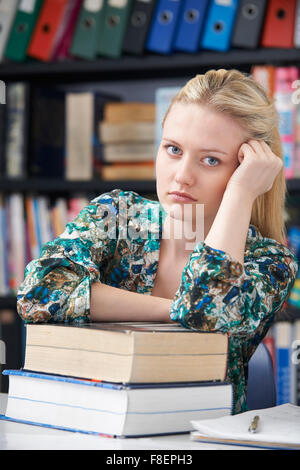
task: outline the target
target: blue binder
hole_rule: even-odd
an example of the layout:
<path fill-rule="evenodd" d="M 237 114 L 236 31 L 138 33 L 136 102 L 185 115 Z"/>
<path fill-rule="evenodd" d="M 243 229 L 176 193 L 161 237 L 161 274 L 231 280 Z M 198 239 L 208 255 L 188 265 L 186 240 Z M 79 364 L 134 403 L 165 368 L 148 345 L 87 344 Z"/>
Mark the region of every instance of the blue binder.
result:
<path fill-rule="evenodd" d="M 152 21 L 150 26 L 146 44 L 146 49 L 150 51 L 165 54 L 170 54 L 173 49 L 174 41 L 177 29 L 178 22 L 183 4 L 183 0 L 158 0 L 155 9 Z"/>
<path fill-rule="evenodd" d="M 185 0 L 179 23 L 178 29 L 174 45 L 174 49 L 189 52 L 195 52 L 199 50 L 201 34 L 205 23 L 205 19 L 208 8 L 209 0 Z"/>
<path fill-rule="evenodd" d="M 203 36 L 201 42 L 201 47 L 205 49 L 209 49 L 221 51 L 225 51 L 229 50 L 231 37 L 238 7 L 238 0 L 212 0 L 208 13 L 207 19 L 204 28 Z"/>

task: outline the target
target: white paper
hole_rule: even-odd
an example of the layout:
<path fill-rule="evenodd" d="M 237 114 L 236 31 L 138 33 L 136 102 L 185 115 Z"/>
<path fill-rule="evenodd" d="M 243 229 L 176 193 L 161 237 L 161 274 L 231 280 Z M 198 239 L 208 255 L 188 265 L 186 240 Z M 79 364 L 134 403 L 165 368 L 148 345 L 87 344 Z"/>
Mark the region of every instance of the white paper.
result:
<path fill-rule="evenodd" d="M 258 410 L 253 410 L 235 415 L 208 420 L 195 421 L 191 421 L 192 426 L 198 431 L 200 435 L 228 439 L 255 441 L 261 441 L 291 444 L 300 444 L 300 407 L 289 403 L 270 408 Z M 258 432 L 254 433 L 248 432 L 249 425 L 256 414 L 260 416 Z"/>

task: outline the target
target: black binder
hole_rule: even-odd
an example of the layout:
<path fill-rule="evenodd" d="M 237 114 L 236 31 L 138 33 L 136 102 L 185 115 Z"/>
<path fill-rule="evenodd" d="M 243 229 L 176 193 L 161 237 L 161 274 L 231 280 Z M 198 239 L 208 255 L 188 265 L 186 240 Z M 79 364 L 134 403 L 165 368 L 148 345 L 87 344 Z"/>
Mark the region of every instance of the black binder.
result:
<path fill-rule="evenodd" d="M 123 42 L 122 48 L 124 52 L 137 55 L 142 55 L 144 51 L 145 45 L 146 40 L 152 17 L 154 11 L 154 7 L 156 2 L 155 0 L 135 0 L 130 18 Z"/>
<path fill-rule="evenodd" d="M 238 10 L 235 24 L 232 36 L 231 43 L 231 47 L 240 47 L 250 49 L 254 49 L 258 47 L 262 30 L 267 4 L 267 0 L 241 0 Z"/>

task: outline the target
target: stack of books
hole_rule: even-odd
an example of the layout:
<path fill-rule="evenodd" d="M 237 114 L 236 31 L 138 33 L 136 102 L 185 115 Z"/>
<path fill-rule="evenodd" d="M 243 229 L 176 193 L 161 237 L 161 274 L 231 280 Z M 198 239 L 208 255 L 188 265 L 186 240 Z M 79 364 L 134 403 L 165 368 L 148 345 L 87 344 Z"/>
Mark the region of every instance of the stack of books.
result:
<path fill-rule="evenodd" d="M 104 108 L 104 118 L 99 124 L 99 138 L 103 147 L 103 164 L 101 176 L 103 180 L 136 180 L 140 179 L 147 180 L 154 180 L 155 144 L 155 104 L 143 102 L 112 102 L 106 104 Z"/>
<path fill-rule="evenodd" d="M 107 435 L 114 437 L 126 437 L 191 432 L 191 420 L 208 419 L 230 415 L 232 411 L 233 394 L 232 385 L 225 382 L 228 356 L 228 336 L 220 333 L 202 333 L 184 328 L 179 324 L 118 322 L 119 323 L 89 323 L 76 326 L 60 324 L 27 324 L 26 349 L 24 369 L 3 371 L 9 378 L 9 391 L 6 413 L 0 418 L 31 424 L 87 433 Z"/>

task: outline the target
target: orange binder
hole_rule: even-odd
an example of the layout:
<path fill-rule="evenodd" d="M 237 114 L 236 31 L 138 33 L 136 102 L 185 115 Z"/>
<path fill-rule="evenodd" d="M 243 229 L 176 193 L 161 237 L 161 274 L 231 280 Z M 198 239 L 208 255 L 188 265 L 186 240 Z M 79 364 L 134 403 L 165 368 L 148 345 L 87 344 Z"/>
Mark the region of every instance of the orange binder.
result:
<path fill-rule="evenodd" d="M 36 59 L 44 61 L 50 60 L 53 46 L 57 32 L 65 13 L 68 1 L 69 0 L 45 0 L 40 12 L 30 43 L 27 50 L 27 55 Z"/>
<path fill-rule="evenodd" d="M 296 9 L 296 4 L 297 0 L 269 0 L 266 13 L 261 39 L 261 46 L 265 47 L 294 48 L 294 29 Z"/>

